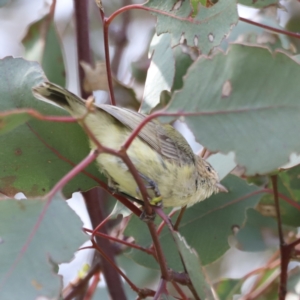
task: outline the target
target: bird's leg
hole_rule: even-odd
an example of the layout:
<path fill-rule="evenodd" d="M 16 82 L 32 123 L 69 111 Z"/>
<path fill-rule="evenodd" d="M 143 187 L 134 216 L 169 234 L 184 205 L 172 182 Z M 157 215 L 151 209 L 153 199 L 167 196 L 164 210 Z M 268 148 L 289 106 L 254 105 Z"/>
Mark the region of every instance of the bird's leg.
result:
<path fill-rule="evenodd" d="M 162 206 L 162 197 L 159 190 L 157 185 L 156 182 L 144 175 L 140 173 L 139 172 L 140 177 L 145 180 L 148 184 L 149 185 L 145 187 L 148 189 L 152 189 L 154 191 L 155 197 L 150 200 L 149 203 L 152 205 L 158 206 Z"/>
<path fill-rule="evenodd" d="M 141 216 L 140 214 L 140 219 L 146 222 L 153 221 L 154 221 L 155 217 L 156 217 L 156 213 L 154 212 L 153 214 L 149 215 L 143 209 Z M 134 197 L 130 195 L 123 192 L 120 192 L 120 194 L 124 196 L 130 200 L 139 204 L 143 206 L 144 206 L 144 201 L 137 199 Z"/>

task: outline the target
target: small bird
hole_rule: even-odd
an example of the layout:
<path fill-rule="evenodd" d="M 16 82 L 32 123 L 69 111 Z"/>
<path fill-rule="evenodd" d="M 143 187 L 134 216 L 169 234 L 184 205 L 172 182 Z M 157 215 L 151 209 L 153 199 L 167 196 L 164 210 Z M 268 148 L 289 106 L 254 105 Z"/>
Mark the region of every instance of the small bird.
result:
<path fill-rule="evenodd" d="M 127 153 L 142 179 L 147 189 L 151 204 L 155 205 L 162 201 L 163 207 L 182 207 L 186 205 L 190 206 L 209 197 L 214 193 L 221 191 L 227 191 L 225 187 L 220 184 L 217 173 L 209 163 L 194 153 L 184 137 L 169 124 L 164 124 L 153 118 L 142 129 L 128 148 Z M 80 118 L 84 117 L 83 121 L 93 134 L 96 139 L 104 146 L 118 150 L 127 139 L 133 130 L 145 119 L 146 115 L 124 108 L 104 104 L 98 105 L 94 104 L 93 109 L 88 109 L 87 102 L 65 89 L 50 82 L 45 82 L 33 88 L 33 93 L 36 98 L 54 103 L 66 110 L 75 118 Z M 138 200 L 142 200 L 137 184 L 122 159 L 110 154 L 102 153 L 96 158 L 101 172 L 107 176 L 109 185 L 112 189 L 125 194 Z M 90 140 L 90 149 L 95 149 L 96 145 Z"/>

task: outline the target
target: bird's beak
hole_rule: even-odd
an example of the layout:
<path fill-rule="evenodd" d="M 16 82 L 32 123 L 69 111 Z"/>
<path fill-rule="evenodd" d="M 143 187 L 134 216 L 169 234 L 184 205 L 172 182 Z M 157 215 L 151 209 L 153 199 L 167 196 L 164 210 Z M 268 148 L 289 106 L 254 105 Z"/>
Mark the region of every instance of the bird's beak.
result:
<path fill-rule="evenodd" d="M 228 192 L 227 188 L 225 188 L 222 184 L 218 183 L 217 182 L 216 186 L 219 190 L 219 192 L 226 192 L 227 193 Z"/>

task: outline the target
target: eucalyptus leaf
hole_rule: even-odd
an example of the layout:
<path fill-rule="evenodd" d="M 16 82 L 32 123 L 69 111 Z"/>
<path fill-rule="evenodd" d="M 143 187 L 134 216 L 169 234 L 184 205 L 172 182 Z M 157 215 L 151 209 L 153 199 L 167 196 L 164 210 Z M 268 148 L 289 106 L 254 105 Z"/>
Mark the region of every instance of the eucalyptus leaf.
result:
<path fill-rule="evenodd" d="M 173 84 L 173 80 L 175 72 L 175 63 L 174 59 L 173 52 L 170 46 L 171 40 L 169 34 L 163 34 L 159 36 L 154 35 L 150 46 L 149 53 L 152 54 L 152 57 L 150 65 L 148 69 L 143 98 L 143 101 L 141 107 L 141 112 L 148 113 L 159 103 L 160 99 L 160 95 L 163 90 L 170 91 Z"/>
<path fill-rule="evenodd" d="M 214 298 L 210 284 L 209 284 L 207 276 L 203 267 L 195 250 L 190 248 L 190 247 L 186 242 L 184 238 L 178 233 L 173 232 L 173 236 L 176 244 L 179 251 L 187 273 L 188 273 L 191 281 L 198 295 L 202 299 L 209 299 L 213 300 Z"/>
<path fill-rule="evenodd" d="M 1 121 L 2 124 L 7 121 L 1 129 L 8 133 L 0 136 L 0 143 L 5 146 L 0 148 L 0 192 L 8 196 L 13 196 L 19 192 L 23 192 L 27 197 L 44 195 L 66 174 L 77 164 L 88 155 L 90 151 L 87 137 L 80 126 L 76 123 L 49 122 L 33 119 L 27 121 L 27 115 L 22 114 L 8 117 Z M 45 75 L 37 63 L 18 58 L 8 57 L 0 60 L 0 113 L 18 109 L 31 108 L 44 115 L 61 116 L 69 116 L 65 111 L 57 107 L 38 100 L 33 97 L 31 89 L 45 80 Z M 86 168 L 87 173 L 78 175 L 67 184 L 64 189 L 64 194 L 69 198 L 74 191 L 90 189 L 98 184 L 92 178 L 101 176 L 95 164 Z"/>
<path fill-rule="evenodd" d="M 168 108 L 168 112 L 185 113 L 190 115 L 184 118 L 199 142 L 213 152 L 219 151 L 226 153 L 234 151 L 237 164 L 246 167 L 246 175 L 264 174 L 280 167 L 287 162 L 291 152 L 300 153 L 300 139 L 295 139 L 294 132 L 299 127 L 300 105 L 298 99 L 300 91 L 300 86 L 297 79 L 300 75 L 300 65 L 287 55 L 281 52 L 270 53 L 267 49 L 260 47 L 253 47 L 235 44 L 231 46 L 228 53 L 218 52 L 212 58 L 202 57 L 190 67 L 185 79 L 183 89 L 175 93 Z M 274 149 L 281 149 L 275 152 Z M 285 76 L 286 72 L 290 75 Z"/>
<path fill-rule="evenodd" d="M 25 48 L 25 58 L 29 60 L 33 60 L 37 61 L 41 64 L 46 75 L 49 81 L 50 81 L 64 87 L 66 83 L 66 79 L 65 74 L 66 74 L 63 56 L 62 51 L 62 45 L 55 27 L 54 21 L 49 19 L 49 15 L 46 15 L 45 17 L 29 26 L 27 34 L 24 38 L 22 42 Z"/>
<path fill-rule="evenodd" d="M 198 47 L 202 54 L 208 54 L 210 50 L 219 45 L 223 38 L 230 32 L 231 28 L 238 20 L 237 5 L 235 0 L 220 0 L 215 4 L 209 8 L 199 5 L 197 14 L 192 18 L 189 16 L 193 15 L 193 9 L 190 4 L 190 1 L 178 1 L 168 0 L 164 1 L 156 0 L 150 0 L 144 5 L 154 10 L 152 13 L 157 16 L 157 20 L 156 31 L 158 35 L 168 32 L 172 34 L 172 46 L 179 44 L 183 35 L 186 40 L 188 45 Z"/>
<path fill-rule="evenodd" d="M 244 251 L 252 252 L 264 251 L 271 247 L 276 248 L 279 246 L 278 232 L 278 228 L 277 223 L 273 218 L 261 215 L 259 212 L 253 209 L 248 209 L 247 214 L 247 219 L 245 224 L 243 228 L 239 230 L 236 236 L 238 243 L 237 248 Z"/>
<path fill-rule="evenodd" d="M 50 299 L 58 299 L 61 292 L 62 282 L 60 276 L 55 274 L 53 270 L 55 264 L 69 261 L 73 258 L 74 252 L 89 238 L 81 232 L 82 223 L 73 210 L 69 207 L 61 195 L 56 195 L 50 204 L 35 234 L 30 238 L 31 233 L 46 204 L 46 200 L 38 199 L 18 200 L 12 199 L 0 200 L 0 262 L 1 266 L 0 271 L 0 290 L 1 298 L 8 300 L 23 299 L 25 294 L 27 299 L 36 299 L 43 296 Z"/>

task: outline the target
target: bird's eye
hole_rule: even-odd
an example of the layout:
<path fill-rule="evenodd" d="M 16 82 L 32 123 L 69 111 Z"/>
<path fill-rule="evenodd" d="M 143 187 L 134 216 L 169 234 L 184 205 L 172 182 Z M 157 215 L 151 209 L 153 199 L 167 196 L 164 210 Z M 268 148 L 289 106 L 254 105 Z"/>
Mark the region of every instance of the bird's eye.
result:
<path fill-rule="evenodd" d="M 206 166 L 206 168 L 210 173 L 211 171 L 211 167 L 210 166 Z"/>

